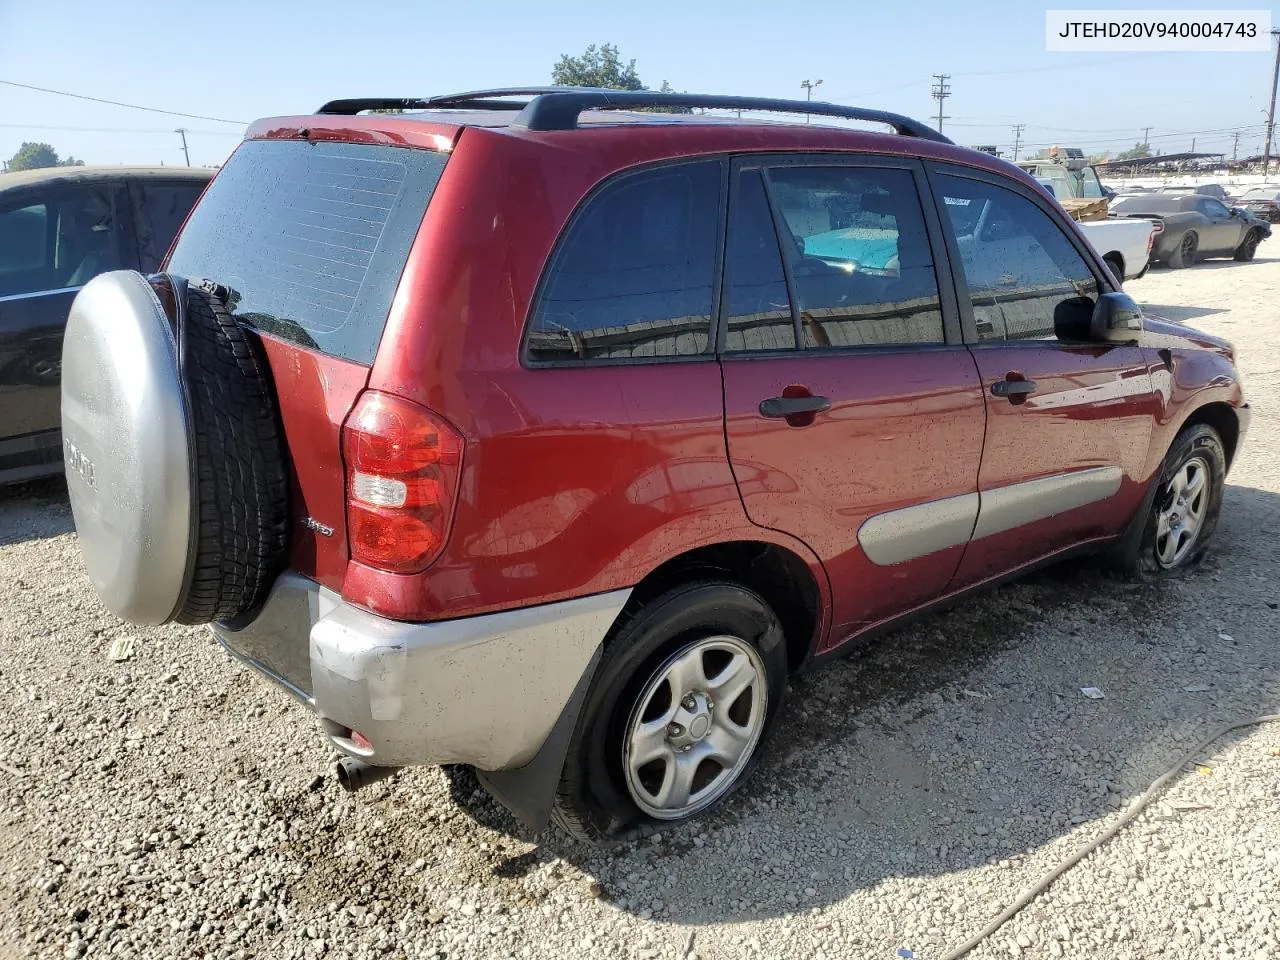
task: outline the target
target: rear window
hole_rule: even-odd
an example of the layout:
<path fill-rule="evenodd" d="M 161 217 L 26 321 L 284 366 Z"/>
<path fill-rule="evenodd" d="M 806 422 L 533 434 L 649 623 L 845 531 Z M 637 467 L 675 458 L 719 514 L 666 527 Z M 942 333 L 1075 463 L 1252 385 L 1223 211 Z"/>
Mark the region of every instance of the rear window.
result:
<path fill-rule="evenodd" d="M 372 363 L 406 258 L 447 158 L 440 154 L 420 149 L 325 142 L 262 140 L 243 143 L 209 187 L 184 228 L 169 260 L 168 270 L 190 279 L 210 279 L 233 290 L 231 310 L 242 323 L 297 345 L 365 364 Z"/>

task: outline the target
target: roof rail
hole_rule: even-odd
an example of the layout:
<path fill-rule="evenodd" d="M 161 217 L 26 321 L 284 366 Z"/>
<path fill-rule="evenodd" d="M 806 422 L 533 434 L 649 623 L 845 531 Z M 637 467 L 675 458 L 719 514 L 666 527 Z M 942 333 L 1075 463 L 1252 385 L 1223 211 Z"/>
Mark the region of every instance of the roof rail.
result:
<path fill-rule="evenodd" d="M 893 128 L 898 134 L 947 143 L 953 141 L 927 125 L 904 115 L 825 102 L 748 97 L 571 87 L 527 87 L 481 90 L 421 99 L 336 100 L 326 104 L 318 112 L 328 114 L 352 114 L 369 109 L 442 109 L 519 110 L 513 124 L 537 131 L 568 130 L 577 128 L 579 116 L 583 111 L 594 110 L 675 107 L 739 110 L 815 115 L 882 123 Z M 524 101 L 504 99 L 512 97 L 532 98 Z"/>

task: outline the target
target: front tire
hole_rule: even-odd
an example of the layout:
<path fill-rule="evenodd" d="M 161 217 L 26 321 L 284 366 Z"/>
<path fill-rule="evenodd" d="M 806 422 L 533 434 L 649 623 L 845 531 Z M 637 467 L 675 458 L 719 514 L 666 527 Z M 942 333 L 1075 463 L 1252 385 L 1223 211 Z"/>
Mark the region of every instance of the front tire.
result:
<path fill-rule="evenodd" d="M 1262 239 L 1261 231 L 1255 228 L 1250 230 L 1240 245 L 1233 254 L 1233 260 L 1244 262 L 1252 261 L 1255 257 L 1258 246 Z"/>
<path fill-rule="evenodd" d="M 753 591 L 732 582 L 705 581 L 683 585 L 627 609 L 612 632 L 572 736 L 555 803 L 554 820 L 574 838 L 591 842 L 628 840 L 662 825 L 683 822 L 717 805 L 750 776 L 778 716 L 786 690 L 787 658 L 782 628 L 772 609 Z"/>
<path fill-rule="evenodd" d="M 1116 558 L 1119 571 L 1133 579 L 1150 580 L 1181 576 L 1200 562 L 1218 522 L 1223 496 L 1227 463 L 1222 442 L 1217 432 L 1205 424 L 1194 424 L 1182 430 L 1171 445 L 1156 481 L 1155 493 L 1143 519 L 1141 537 L 1135 538 L 1132 546 Z"/>

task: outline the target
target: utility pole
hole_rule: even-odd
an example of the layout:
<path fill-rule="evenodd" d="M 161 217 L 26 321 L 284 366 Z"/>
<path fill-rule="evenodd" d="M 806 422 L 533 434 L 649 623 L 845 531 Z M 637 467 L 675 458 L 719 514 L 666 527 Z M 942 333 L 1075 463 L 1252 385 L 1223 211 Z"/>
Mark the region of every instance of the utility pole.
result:
<path fill-rule="evenodd" d="M 174 132 L 180 134 L 182 141 L 182 147 L 187 166 L 190 167 L 190 161 L 186 138 L 187 128 L 176 128 Z"/>
<path fill-rule="evenodd" d="M 938 102 L 937 126 L 938 132 L 942 131 L 943 120 L 947 118 L 943 113 L 943 102 L 952 94 L 948 82 L 952 75 L 942 74 L 934 74 L 934 79 L 938 82 L 933 85 L 931 94 Z"/>
<path fill-rule="evenodd" d="M 1021 136 L 1026 124 L 1016 124 L 1013 128 L 1015 135 L 1015 140 L 1013 146 L 1013 155 L 1012 159 L 1015 164 L 1018 159 L 1021 140 Z"/>
<path fill-rule="evenodd" d="M 1280 29 L 1273 29 L 1270 34 L 1277 38 L 1277 47 L 1268 115 L 1263 156 L 1263 174 L 1265 178 L 1268 174 L 1275 120 L 1275 112 L 1277 93 L 1277 86 L 1280 81 Z"/>
<path fill-rule="evenodd" d="M 806 102 L 812 101 L 812 96 L 813 90 L 823 82 L 821 78 L 815 81 L 811 81 L 807 79 L 800 84 L 801 88 L 806 89 Z M 810 123 L 810 115 L 806 113 L 806 123 Z"/>
<path fill-rule="evenodd" d="M 1196 139 L 1194 136 L 1191 145 L 1190 152 L 1194 153 L 1196 149 Z"/>
<path fill-rule="evenodd" d="M 1149 149 L 1149 133 L 1152 127 L 1144 127 L 1144 146 L 1147 146 Z"/>
<path fill-rule="evenodd" d="M 1233 163 L 1237 161 L 1238 147 L 1240 136 L 1240 132 L 1236 131 L 1233 135 L 1233 140 L 1232 161 Z"/>

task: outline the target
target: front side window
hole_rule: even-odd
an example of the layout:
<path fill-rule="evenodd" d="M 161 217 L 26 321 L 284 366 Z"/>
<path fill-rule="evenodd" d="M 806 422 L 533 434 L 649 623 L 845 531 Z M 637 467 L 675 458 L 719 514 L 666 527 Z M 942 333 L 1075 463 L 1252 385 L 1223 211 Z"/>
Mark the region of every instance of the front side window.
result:
<path fill-rule="evenodd" d="M 982 181 L 945 175 L 938 177 L 942 206 L 955 232 L 979 340 L 1053 339 L 1055 307 L 1065 299 L 1083 296 L 1097 298 L 1098 286 L 1095 276 L 1058 225 L 1034 203 L 1014 191 Z"/>
<path fill-rule="evenodd" d="M 768 174 L 783 233 L 781 239 L 789 264 L 806 347 L 849 347 L 943 343 L 945 338 L 934 265 L 915 181 L 911 171 L 885 168 L 787 166 L 771 169 Z"/>
<path fill-rule="evenodd" d="M 94 275 L 121 267 L 116 220 L 115 190 L 110 184 L 86 184 L 58 191 L 45 200 L 0 210 L 0 297 L 62 290 L 83 286 Z"/>
<path fill-rule="evenodd" d="M 1225 218 L 1230 216 L 1230 210 L 1222 203 L 1218 199 L 1209 198 L 1201 201 L 1201 212 L 1211 218 Z"/>
<path fill-rule="evenodd" d="M 0 210 L 0 297 L 28 292 L 29 283 L 41 274 L 51 259 L 52 250 L 49 208 L 43 202 Z"/>
<path fill-rule="evenodd" d="M 533 315 L 527 341 L 528 352 L 534 360 L 579 360 L 656 359 L 708 354 L 715 284 L 717 239 L 723 166 L 719 160 L 667 166 L 623 177 L 602 189 L 571 224 L 550 267 Z"/>

